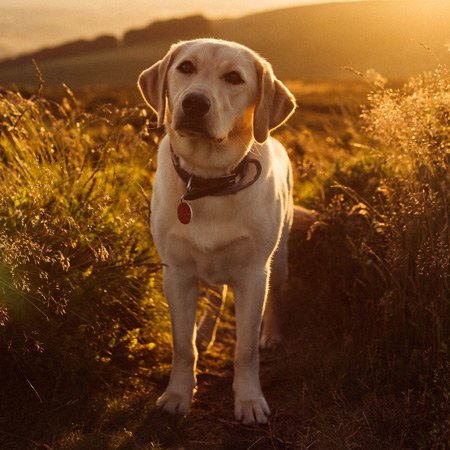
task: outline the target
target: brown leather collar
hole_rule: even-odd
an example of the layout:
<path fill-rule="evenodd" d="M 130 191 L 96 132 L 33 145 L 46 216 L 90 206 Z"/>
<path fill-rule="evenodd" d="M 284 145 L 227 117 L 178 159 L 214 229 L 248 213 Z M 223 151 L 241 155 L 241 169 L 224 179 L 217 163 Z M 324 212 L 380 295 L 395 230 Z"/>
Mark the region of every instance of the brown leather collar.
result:
<path fill-rule="evenodd" d="M 238 165 L 231 174 L 216 178 L 203 178 L 191 174 L 181 167 L 179 158 L 170 145 L 172 161 L 175 169 L 182 180 L 186 183 L 187 187 L 185 194 L 183 196 L 183 200 L 193 200 L 208 196 L 220 196 L 233 195 L 255 183 L 261 174 L 262 168 L 258 160 L 251 158 L 247 155 Z M 245 182 L 243 180 L 248 170 L 249 165 L 254 165 L 256 169 L 256 173 L 252 180 Z"/>

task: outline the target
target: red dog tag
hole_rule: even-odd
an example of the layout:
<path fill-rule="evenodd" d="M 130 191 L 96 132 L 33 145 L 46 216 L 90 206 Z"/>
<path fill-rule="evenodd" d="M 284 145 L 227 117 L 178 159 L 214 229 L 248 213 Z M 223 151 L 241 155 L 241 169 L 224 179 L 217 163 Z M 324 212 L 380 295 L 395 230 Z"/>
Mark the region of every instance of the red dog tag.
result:
<path fill-rule="evenodd" d="M 181 201 L 177 208 L 177 214 L 179 221 L 183 224 L 189 224 L 191 220 L 192 216 L 192 211 L 191 206 L 187 203 L 183 201 Z"/>

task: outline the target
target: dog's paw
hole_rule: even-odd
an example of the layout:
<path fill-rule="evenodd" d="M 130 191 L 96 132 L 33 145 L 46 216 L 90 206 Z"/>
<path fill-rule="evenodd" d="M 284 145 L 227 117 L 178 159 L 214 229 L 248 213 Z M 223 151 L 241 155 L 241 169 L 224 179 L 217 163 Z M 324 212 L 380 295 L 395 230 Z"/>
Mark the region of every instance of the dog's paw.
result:
<path fill-rule="evenodd" d="M 184 416 L 188 414 L 192 400 L 192 394 L 190 395 L 171 392 L 166 391 L 158 398 L 156 402 L 156 406 L 162 410 L 172 414 L 179 414 Z"/>
<path fill-rule="evenodd" d="M 254 399 L 241 399 L 236 396 L 235 403 L 235 416 L 236 420 L 242 421 L 243 424 L 263 424 L 267 423 L 268 417 L 270 414 L 270 410 L 266 401 L 262 394 L 260 396 Z"/>
<path fill-rule="evenodd" d="M 261 333 L 260 341 L 259 345 L 261 350 L 271 350 L 275 349 L 280 346 L 280 345 L 282 341 L 281 335 L 278 333 L 264 333 L 264 330 L 262 334 Z"/>

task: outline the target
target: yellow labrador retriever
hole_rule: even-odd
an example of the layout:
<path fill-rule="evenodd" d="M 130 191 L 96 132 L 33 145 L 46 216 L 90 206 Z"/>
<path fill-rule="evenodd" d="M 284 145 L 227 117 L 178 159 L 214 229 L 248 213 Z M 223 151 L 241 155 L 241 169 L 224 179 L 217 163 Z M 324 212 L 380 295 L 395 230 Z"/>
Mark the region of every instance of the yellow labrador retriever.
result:
<path fill-rule="evenodd" d="M 213 286 L 228 285 L 232 287 L 235 299 L 237 338 L 234 365 L 235 418 L 246 423 L 266 423 L 270 411 L 260 387 L 258 342 L 266 348 L 281 340 L 274 308 L 287 274 L 287 239 L 293 212 L 291 167 L 285 148 L 268 133 L 286 121 L 295 109 L 295 98 L 274 75 L 270 64 L 251 50 L 236 43 L 213 39 L 200 39 L 174 44 L 165 57 L 140 75 L 138 84 L 143 96 L 158 116 L 158 124 L 166 126 L 167 134 L 160 143 L 151 204 L 151 228 L 155 244 L 164 264 L 164 288 L 171 314 L 173 342 L 173 367 L 167 389 L 156 404 L 167 412 L 187 414 L 196 384 L 195 370 L 197 357 L 195 342 L 196 310 L 200 281 Z"/>

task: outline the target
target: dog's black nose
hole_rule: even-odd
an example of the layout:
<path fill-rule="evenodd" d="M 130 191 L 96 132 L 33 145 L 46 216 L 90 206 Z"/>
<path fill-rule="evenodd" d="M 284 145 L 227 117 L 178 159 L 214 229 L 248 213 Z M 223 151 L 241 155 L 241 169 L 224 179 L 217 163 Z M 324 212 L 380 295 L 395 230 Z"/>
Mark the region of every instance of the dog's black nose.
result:
<path fill-rule="evenodd" d="M 197 118 L 203 117 L 209 110 L 211 105 L 210 101 L 205 95 L 196 93 L 190 93 L 183 99 L 182 106 L 184 112 L 187 116 Z"/>

